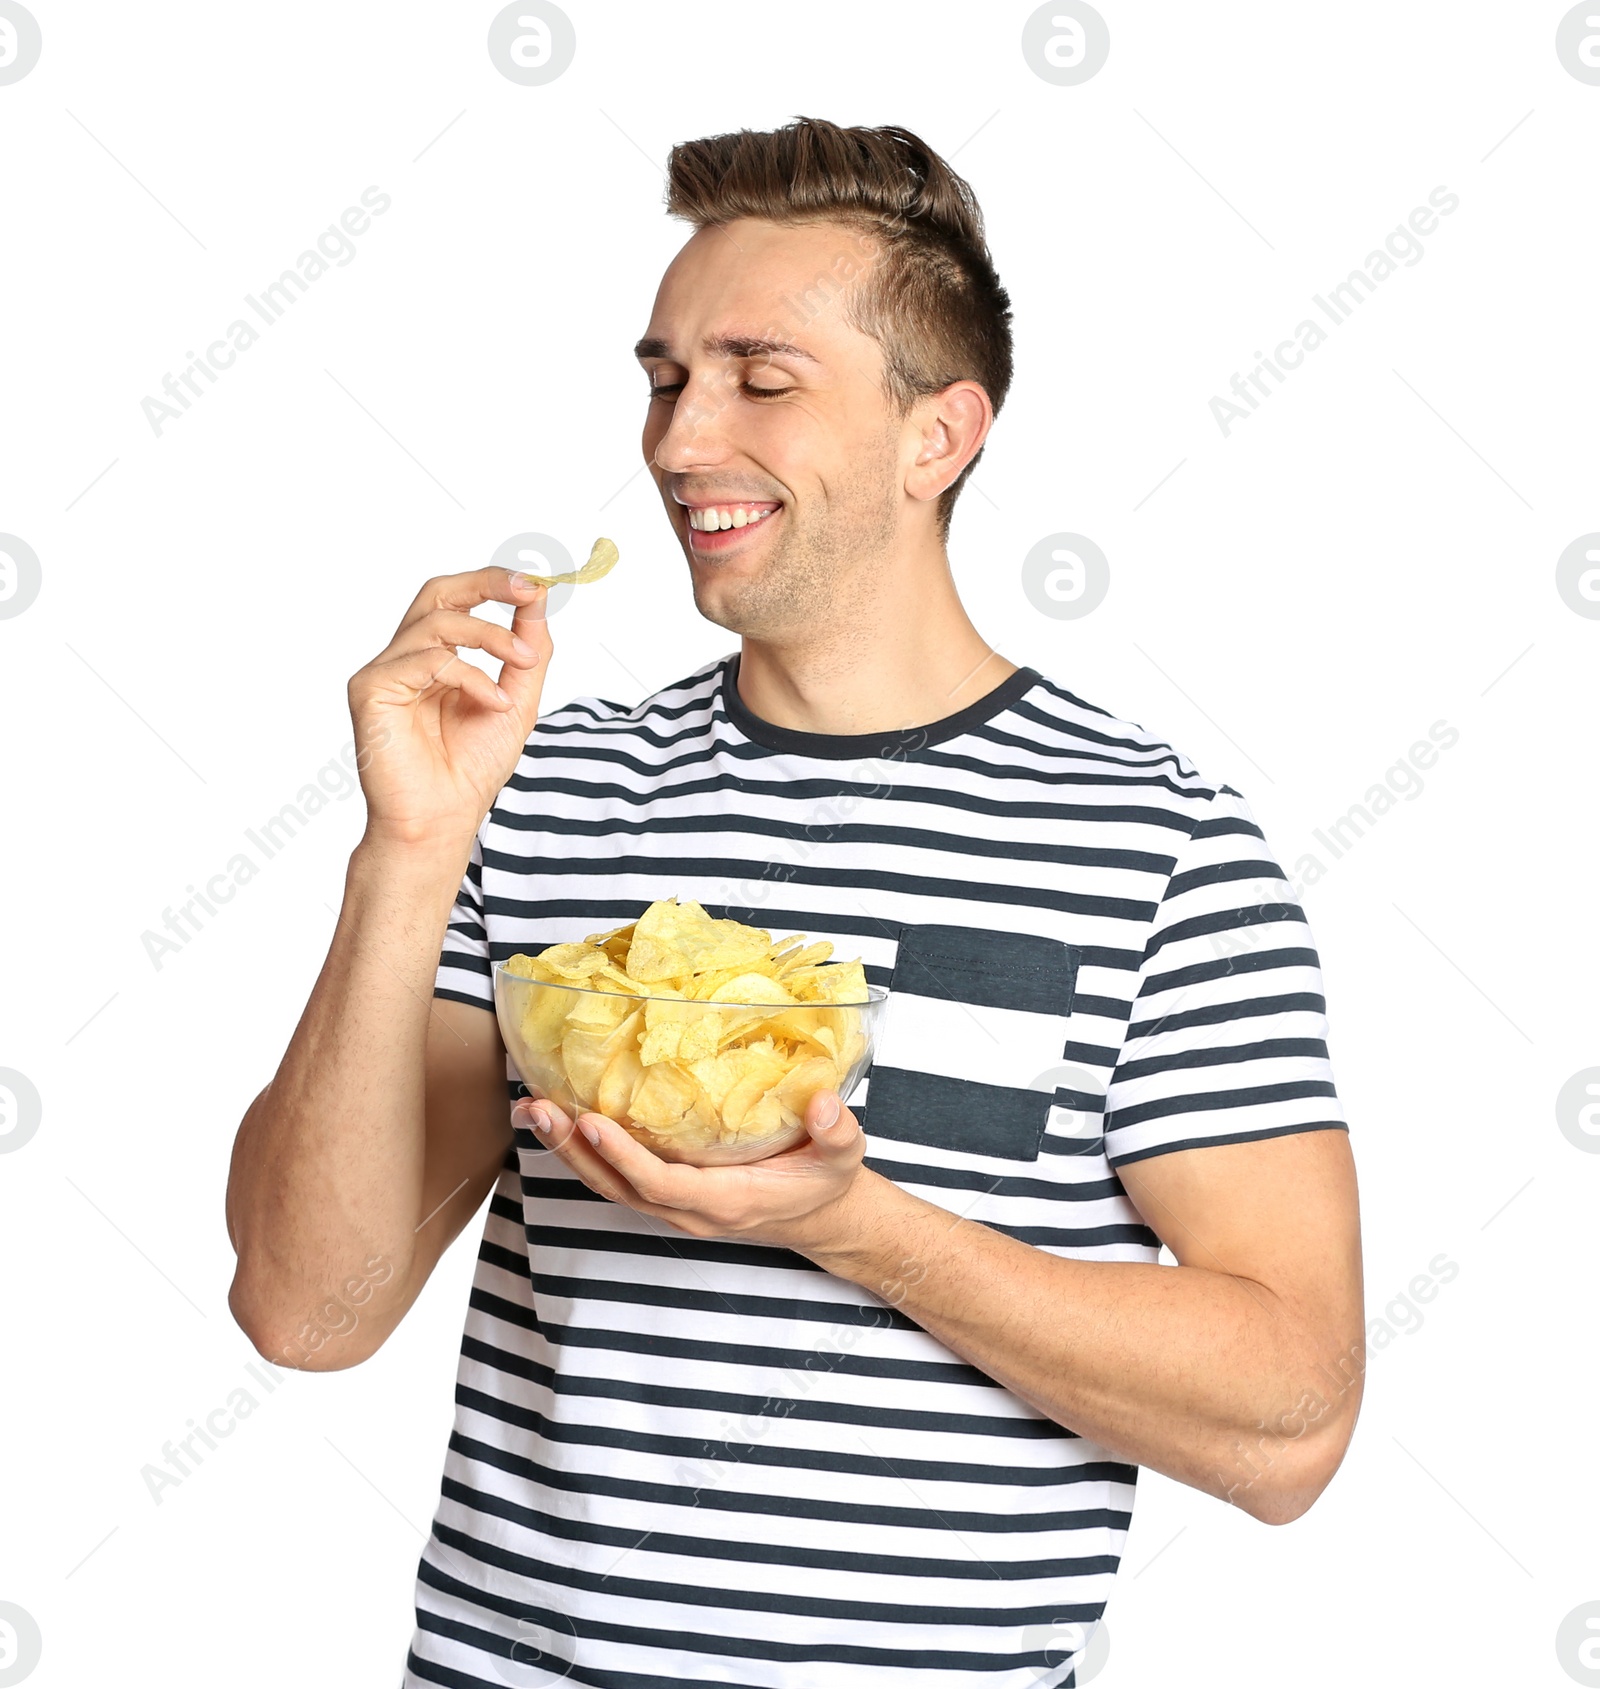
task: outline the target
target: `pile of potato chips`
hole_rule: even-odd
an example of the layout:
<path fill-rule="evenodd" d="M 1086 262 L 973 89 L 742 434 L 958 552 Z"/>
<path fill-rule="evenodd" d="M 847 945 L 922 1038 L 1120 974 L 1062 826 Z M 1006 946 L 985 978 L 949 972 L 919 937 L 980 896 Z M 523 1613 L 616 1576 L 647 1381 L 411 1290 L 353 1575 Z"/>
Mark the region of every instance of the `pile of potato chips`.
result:
<path fill-rule="evenodd" d="M 862 1018 L 872 1010 L 861 962 L 829 962 L 833 945 L 791 937 L 774 942 L 769 931 L 712 917 L 697 902 L 658 900 L 630 925 L 506 961 L 505 973 L 560 988 L 531 992 L 507 1043 L 520 1068 L 526 1062 L 549 1095 L 615 1119 L 651 1147 L 688 1159 L 696 1147 L 742 1145 L 801 1130 L 804 1104 L 818 1089 L 838 1089 L 868 1047 Z"/>

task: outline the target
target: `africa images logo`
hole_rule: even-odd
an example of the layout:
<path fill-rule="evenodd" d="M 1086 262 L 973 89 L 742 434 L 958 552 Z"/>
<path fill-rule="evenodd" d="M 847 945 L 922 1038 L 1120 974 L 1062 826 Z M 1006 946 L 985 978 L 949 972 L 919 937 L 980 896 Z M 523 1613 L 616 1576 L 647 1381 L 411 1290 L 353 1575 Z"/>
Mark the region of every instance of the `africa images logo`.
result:
<path fill-rule="evenodd" d="M 0 532 L 0 620 L 10 619 L 20 615 L 29 608 L 37 596 L 42 582 L 42 571 L 37 552 L 17 535 Z"/>
<path fill-rule="evenodd" d="M 504 78 L 527 87 L 555 81 L 570 65 L 576 52 L 576 34 L 569 16 L 549 0 L 523 0 L 500 11 L 490 23 L 487 46 L 491 62 Z"/>
<path fill-rule="evenodd" d="M 29 74 L 39 60 L 42 44 L 40 27 L 31 12 L 13 0 L 0 0 L 0 86 L 16 83 Z"/>

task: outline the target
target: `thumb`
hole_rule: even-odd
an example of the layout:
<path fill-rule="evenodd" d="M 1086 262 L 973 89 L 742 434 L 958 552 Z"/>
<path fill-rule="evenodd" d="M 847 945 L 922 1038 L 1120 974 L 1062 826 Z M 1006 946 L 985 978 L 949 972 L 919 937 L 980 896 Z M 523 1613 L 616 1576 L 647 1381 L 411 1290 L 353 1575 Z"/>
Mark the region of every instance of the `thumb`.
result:
<path fill-rule="evenodd" d="M 531 732 L 536 722 L 544 682 L 553 648 L 546 619 L 547 588 L 533 584 L 530 588 L 531 598 L 517 607 L 513 617 L 511 631 L 514 636 L 532 649 L 539 661 L 529 666 L 521 667 L 509 662 L 502 664 L 498 684 L 512 704 L 525 733 Z"/>
<path fill-rule="evenodd" d="M 844 1152 L 852 1145 L 859 1131 L 858 1124 L 852 1112 L 844 1107 L 836 1091 L 825 1089 L 814 1094 L 807 1104 L 804 1117 L 811 1140 L 826 1152 Z"/>

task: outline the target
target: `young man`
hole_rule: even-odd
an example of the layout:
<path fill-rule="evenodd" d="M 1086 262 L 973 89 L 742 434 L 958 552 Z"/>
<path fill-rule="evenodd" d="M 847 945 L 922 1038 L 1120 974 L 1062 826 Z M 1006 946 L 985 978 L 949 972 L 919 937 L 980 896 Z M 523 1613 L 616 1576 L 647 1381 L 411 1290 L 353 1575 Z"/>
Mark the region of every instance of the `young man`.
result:
<path fill-rule="evenodd" d="M 1364 1351 L 1355 1175 L 1329 1065 L 1319 964 L 1302 915 L 1242 798 L 1156 738 L 991 651 L 957 599 L 944 550 L 950 511 L 1010 383 L 1010 314 L 967 186 L 909 132 L 798 122 L 677 147 L 668 206 L 696 229 L 664 276 L 638 356 L 650 386 L 643 444 L 702 615 L 742 636 L 739 650 L 630 707 L 586 697 L 539 716 L 550 643 L 540 589 L 493 568 L 428 582 L 385 651 L 350 683 L 369 816 L 327 962 L 277 1075 L 241 1124 L 228 1195 L 236 1317 L 264 1355 L 317 1369 L 355 1365 L 395 1328 L 449 1242 L 491 1195 L 465 1334 L 441 1503 L 421 1563 L 407 1684 L 762 1685 L 1020 1689 L 1062 1684 L 1110 1592 L 1142 1464 L 1281 1524 L 1307 1509 L 1339 1466 L 1357 1413 Z M 864 1108 L 814 1098 L 802 1147 L 746 1168 L 664 1164 L 610 1121 L 519 1096 L 493 1018 L 492 963 L 621 924 L 666 895 L 772 930 L 827 938 L 893 993 Z M 367 1297 L 353 1329 L 317 1315 L 349 1280 Z M 456 656 L 461 645 L 502 659 L 499 686 Z M 468 613 L 489 599 L 517 606 L 510 631 Z"/>

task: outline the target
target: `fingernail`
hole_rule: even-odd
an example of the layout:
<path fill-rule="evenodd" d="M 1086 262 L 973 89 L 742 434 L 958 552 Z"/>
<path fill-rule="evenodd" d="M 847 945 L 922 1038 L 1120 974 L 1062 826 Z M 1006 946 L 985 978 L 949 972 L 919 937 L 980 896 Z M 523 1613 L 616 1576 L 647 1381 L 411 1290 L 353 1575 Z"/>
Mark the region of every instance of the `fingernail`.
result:
<path fill-rule="evenodd" d="M 511 701 L 509 695 L 501 688 L 496 684 L 493 689 L 497 697 L 502 703 L 509 704 Z"/>
<path fill-rule="evenodd" d="M 520 657 L 529 657 L 533 655 L 533 649 L 531 645 L 514 635 L 511 642 L 514 652 Z"/>
<path fill-rule="evenodd" d="M 840 1116 L 840 1103 L 836 1096 L 830 1096 L 823 1101 L 819 1125 L 824 1128 L 828 1128 L 837 1122 Z"/>
<path fill-rule="evenodd" d="M 536 1105 L 529 1105 L 528 1114 L 536 1131 L 547 1135 L 551 1129 L 551 1122 L 545 1111 Z"/>
<path fill-rule="evenodd" d="M 593 1145 L 599 1145 L 599 1132 L 595 1127 L 585 1122 L 579 1122 L 579 1129 L 587 1140 Z"/>
<path fill-rule="evenodd" d="M 509 575 L 508 585 L 514 590 L 519 591 L 531 590 L 537 584 L 528 575 L 514 572 Z"/>

